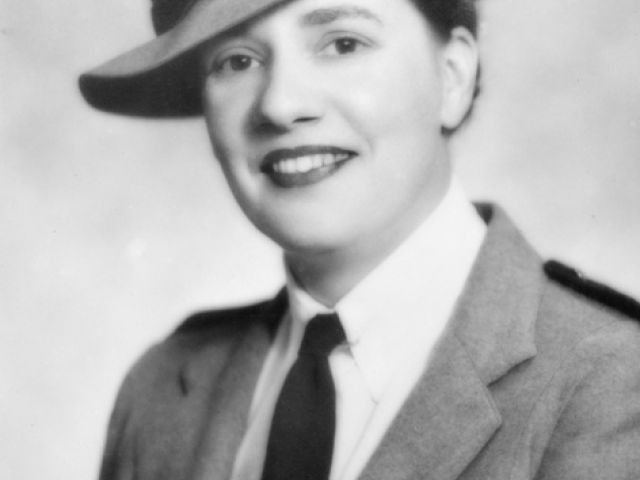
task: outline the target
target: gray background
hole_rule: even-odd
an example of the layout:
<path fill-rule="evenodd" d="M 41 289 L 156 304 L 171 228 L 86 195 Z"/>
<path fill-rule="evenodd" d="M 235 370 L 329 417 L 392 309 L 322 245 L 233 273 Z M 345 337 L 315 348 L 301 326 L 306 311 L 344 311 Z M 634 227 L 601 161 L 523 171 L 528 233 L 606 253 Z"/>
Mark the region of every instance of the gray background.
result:
<path fill-rule="evenodd" d="M 101 114 L 84 106 L 75 89 L 76 74 L 151 37 L 146 0 L 13 0 L 0 0 L 0 479 L 83 480 L 95 476 L 106 420 L 118 384 L 128 365 L 151 342 L 164 336 L 179 319 L 196 309 L 270 295 L 281 282 L 278 252 L 245 222 L 230 197 L 213 159 L 201 121 L 142 121 Z M 640 296 L 640 48 L 640 2 L 636 0 L 482 0 L 482 46 L 484 90 L 471 123 L 455 140 L 454 149 L 459 174 L 473 197 L 500 201 L 543 255 L 561 258 L 631 294 Z"/>

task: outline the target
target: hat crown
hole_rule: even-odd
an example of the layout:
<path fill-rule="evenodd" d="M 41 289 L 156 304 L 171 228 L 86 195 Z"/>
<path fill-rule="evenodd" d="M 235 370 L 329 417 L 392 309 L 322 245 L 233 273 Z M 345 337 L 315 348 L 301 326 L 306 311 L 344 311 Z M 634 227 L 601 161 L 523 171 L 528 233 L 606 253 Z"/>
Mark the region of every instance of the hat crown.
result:
<path fill-rule="evenodd" d="M 152 24 L 157 35 L 160 35 L 173 28 L 186 14 L 197 0 L 152 0 L 151 10 Z"/>

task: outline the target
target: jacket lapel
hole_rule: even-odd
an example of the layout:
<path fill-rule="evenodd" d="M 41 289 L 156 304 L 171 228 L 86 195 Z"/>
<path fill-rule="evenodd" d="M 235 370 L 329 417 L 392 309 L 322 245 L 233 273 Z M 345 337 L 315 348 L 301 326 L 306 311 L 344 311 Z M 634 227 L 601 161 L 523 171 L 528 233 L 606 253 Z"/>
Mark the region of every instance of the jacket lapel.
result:
<path fill-rule="evenodd" d="M 456 338 L 452 337 L 442 342 L 429 367 L 403 407 L 362 475 L 363 480 L 389 480 L 415 478 L 446 480 L 456 478 L 469 462 L 480 450 L 500 424 L 501 419 L 486 388 L 475 373 L 473 365 Z"/>
<path fill-rule="evenodd" d="M 515 366 L 535 355 L 534 328 L 542 282 L 540 260 L 500 210 L 492 211 L 479 207 L 490 223 L 486 238 L 451 320 L 430 358 L 429 365 L 361 475 L 361 480 L 398 480 L 411 478 L 450 480 L 458 478 L 490 439 L 501 424 L 501 416 L 493 400 L 489 385 L 504 375 Z"/>
<path fill-rule="evenodd" d="M 192 473 L 187 477 L 191 480 L 225 479 L 230 477 L 237 450 L 244 434 L 253 393 L 266 355 L 270 346 L 275 327 L 286 311 L 286 296 L 283 290 L 249 326 L 226 361 L 226 365 L 210 390 L 208 401 L 208 407 L 201 418 L 203 428 L 199 443 L 196 447 Z M 186 367 L 184 374 L 195 381 L 211 383 L 210 370 L 206 365 L 206 359 L 193 359 Z"/>

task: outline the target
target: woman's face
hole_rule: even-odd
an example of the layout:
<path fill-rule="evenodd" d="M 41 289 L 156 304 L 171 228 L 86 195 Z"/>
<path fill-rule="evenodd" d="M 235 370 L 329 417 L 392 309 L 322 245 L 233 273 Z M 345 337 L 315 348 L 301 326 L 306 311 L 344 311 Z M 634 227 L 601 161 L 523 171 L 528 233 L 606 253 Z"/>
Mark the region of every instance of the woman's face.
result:
<path fill-rule="evenodd" d="M 409 0 L 295 0 L 210 43 L 203 49 L 202 62 L 204 71 L 203 106 L 211 142 L 234 195 L 251 222 L 289 252 L 301 254 L 355 248 L 367 248 L 405 236 L 438 203 L 449 181 L 449 164 L 442 127 L 454 127 L 470 106 L 466 76 L 475 75 L 475 45 L 466 31 L 455 33 L 449 41 L 439 39 Z M 459 61 L 468 61 L 472 73 L 465 72 Z"/>

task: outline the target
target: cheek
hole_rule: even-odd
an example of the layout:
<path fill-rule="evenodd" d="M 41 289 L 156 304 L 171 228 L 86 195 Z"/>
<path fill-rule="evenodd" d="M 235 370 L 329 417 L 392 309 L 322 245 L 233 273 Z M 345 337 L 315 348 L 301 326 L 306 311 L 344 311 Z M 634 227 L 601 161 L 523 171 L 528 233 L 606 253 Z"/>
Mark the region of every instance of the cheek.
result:
<path fill-rule="evenodd" d="M 388 81 L 387 90 L 387 105 L 386 109 L 390 127 L 399 130 L 411 131 L 415 126 L 424 132 L 435 129 L 439 131 L 441 102 L 441 86 L 439 78 L 421 64 L 420 69 L 413 70 L 409 69 L 392 76 Z"/>
<path fill-rule="evenodd" d="M 408 140 L 417 135 L 423 139 L 428 132 L 440 133 L 440 113 L 442 102 L 442 88 L 440 79 L 433 67 L 426 62 L 416 64 L 407 59 L 400 59 L 387 68 L 382 76 L 378 71 L 367 76 L 367 82 L 362 82 L 362 75 L 358 76 L 358 82 L 343 82 L 333 91 L 344 92 L 339 101 L 343 108 L 343 112 L 353 127 L 373 144 L 390 137 L 404 137 Z"/>
<path fill-rule="evenodd" d="M 230 159 L 234 156 L 234 151 L 238 149 L 234 147 L 233 138 L 229 136 L 228 127 L 228 123 L 223 121 L 219 118 L 213 118 L 211 119 L 207 119 L 207 126 L 212 147 L 214 155 L 225 171 L 226 172 L 231 161 Z"/>
<path fill-rule="evenodd" d="M 243 147 L 237 133 L 237 127 L 234 127 L 233 122 L 230 117 L 228 109 L 224 108 L 218 108 L 218 104 L 210 101 L 205 110 L 205 121 L 215 159 L 219 164 L 223 172 L 229 186 L 235 198 L 241 203 L 245 193 L 242 187 L 242 173 L 238 168 L 241 163 L 239 160 L 242 156 Z"/>
<path fill-rule="evenodd" d="M 414 68 L 412 63 L 406 60 L 398 63 L 397 69 L 389 69 L 389 75 L 371 75 L 371 82 L 350 88 L 354 94 L 344 97 L 345 104 L 349 106 L 348 114 L 350 124 L 367 143 L 371 154 L 370 161 L 362 171 L 362 178 L 367 178 L 362 189 L 354 188 L 353 192 L 362 196 L 352 199 L 352 204 L 373 210 L 370 218 L 383 216 L 390 211 L 397 213 L 398 206 L 424 195 L 431 181 L 435 162 L 440 154 L 441 142 L 440 110 L 441 106 L 441 84 L 439 78 L 428 65 Z M 380 203 L 373 200 L 386 197 L 385 208 L 381 208 Z"/>
<path fill-rule="evenodd" d="M 245 127 L 250 107 L 248 100 L 251 96 L 234 91 L 237 89 L 220 88 L 216 86 L 208 85 L 205 89 L 203 96 L 203 106 L 207 128 L 214 152 L 221 162 L 227 162 L 228 158 L 240 155 L 246 148 L 246 142 L 244 138 Z"/>

